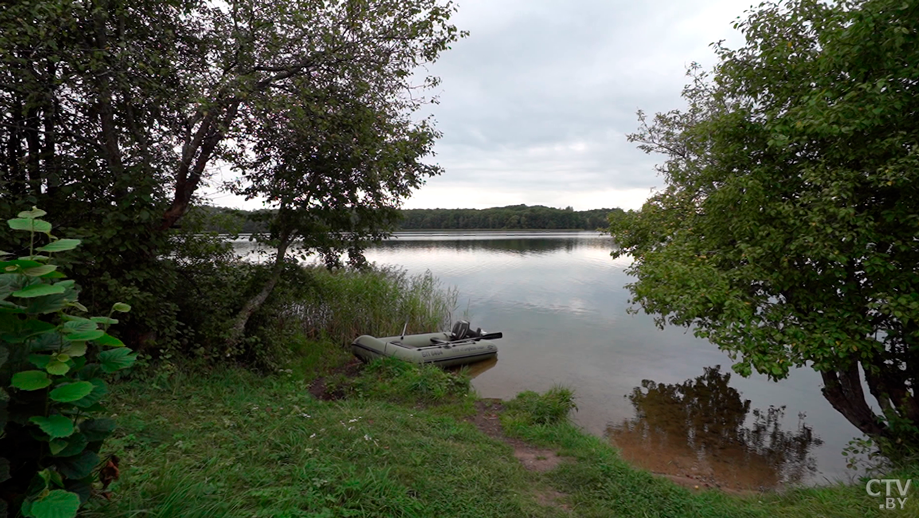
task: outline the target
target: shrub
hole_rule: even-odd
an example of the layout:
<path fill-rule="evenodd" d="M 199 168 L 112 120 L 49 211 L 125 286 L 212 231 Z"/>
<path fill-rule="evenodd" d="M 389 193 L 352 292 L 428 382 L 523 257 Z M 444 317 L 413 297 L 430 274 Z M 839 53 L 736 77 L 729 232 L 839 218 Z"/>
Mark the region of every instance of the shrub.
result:
<path fill-rule="evenodd" d="M 74 315 L 88 311 L 78 301 L 79 288 L 72 279 L 67 281 L 51 258 L 52 254 L 73 249 L 81 243 L 75 239 L 56 239 L 51 234 L 51 224 L 40 219 L 46 212 L 33 208 L 8 221 L 10 229 L 30 232 L 29 255 L 18 259 L 0 261 L 0 385 L 0 493 L 0 516 L 19 506 L 22 516 L 38 518 L 66 518 L 75 516 L 78 509 L 90 496 L 94 471 L 100 462 L 98 454 L 104 440 L 114 429 L 114 420 L 99 417 L 105 411 L 99 402 L 108 390 L 102 376 L 131 366 L 137 357 L 120 340 L 105 331 L 111 325 L 119 322 L 111 317 L 114 312 L 127 312 L 131 307 L 120 303 L 114 305 L 108 316 L 87 318 Z M 37 234 L 47 235 L 49 243 L 35 248 Z M 90 343 L 102 349 L 89 348 Z"/>

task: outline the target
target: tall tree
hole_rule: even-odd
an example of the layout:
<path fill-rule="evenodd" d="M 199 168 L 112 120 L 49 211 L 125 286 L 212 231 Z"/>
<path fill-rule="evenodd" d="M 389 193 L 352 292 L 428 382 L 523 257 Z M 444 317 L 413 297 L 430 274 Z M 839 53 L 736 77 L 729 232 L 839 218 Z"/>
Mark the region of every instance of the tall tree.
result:
<path fill-rule="evenodd" d="M 791 367 L 808 366 L 822 374 L 824 397 L 850 422 L 895 455 L 919 447 L 919 251 L 919 94 L 919 1 L 857 0 L 830 3 L 813 0 L 793 0 L 785 2 L 765 2 L 737 25 L 746 35 L 746 44 L 735 51 L 716 44 L 720 62 L 711 77 L 693 67 L 691 84 L 683 91 L 689 109 L 656 115 L 650 123 L 640 113 L 641 129 L 629 138 L 646 151 L 663 153 L 667 159 L 659 168 L 668 185 L 649 199 L 640 211 L 611 217 L 611 232 L 620 247 L 613 254 L 634 256 L 632 298 L 663 323 L 690 326 L 733 356 L 734 370 L 747 376 L 754 370 L 778 380 L 786 377 Z M 873 408 L 863 390 L 863 381 L 878 404 Z"/>
<path fill-rule="evenodd" d="M 98 288 L 75 275 L 92 295 L 85 299 L 104 301 L 115 285 L 123 294 L 142 293 L 152 299 L 164 291 L 156 266 L 163 255 L 170 229 L 177 226 L 216 164 L 238 159 L 235 138 L 249 128 L 274 125 L 274 112 L 265 108 L 285 96 L 296 99 L 304 89 L 315 93 L 320 103 L 338 90 L 373 92 L 382 99 L 394 100 L 396 92 L 411 93 L 411 103 L 425 103 L 424 91 L 438 81 L 417 73 L 418 68 L 433 61 L 461 35 L 448 21 L 456 7 L 448 0 L 230 0 L 222 3 L 199 0 L 31 0 L 0 4 L 0 210 L 13 214 L 36 203 L 57 216 L 57 227 L 85 241 L 84 260 L 92 260 L 112 278 Z"/>
<path fill-rule="evenodd" d="M 301 255 L 320 254 L 328 266 L 339 266 L 341 254 L 347 252 L 352 265 L 362 265 L 365 243 L 386 237 L 398 218 L 400 205 L 426 178 L 440 173 L 440 167 L 420 162 L 430 151 L 437 134 L 427 121 L 413 122 L 410 116 L 418 102 L 399 92 L 383 92 L 358 84 L 356 89 L 332 84 L 315 91 L 305 84 L 295 96 L 281 95 L 254 109 L 272 113 L 272 124 L 263 124 L 264 115 L 254 111 L 250 114 L 253 125 L 237 142 L 250 144 L 239 152 L 240 179 L 231 187 L 239 195 L 268 198 L 278 209 L 265 214 L 271 232 L 257 236 L 277 248 L 272 273 L 265 285 L 239 312 L 228 339 L 228 347 L 234 347 L 243 336 L 247 320 L 269 296 L 279 279 L 289 250 L 295 248 Z"/>

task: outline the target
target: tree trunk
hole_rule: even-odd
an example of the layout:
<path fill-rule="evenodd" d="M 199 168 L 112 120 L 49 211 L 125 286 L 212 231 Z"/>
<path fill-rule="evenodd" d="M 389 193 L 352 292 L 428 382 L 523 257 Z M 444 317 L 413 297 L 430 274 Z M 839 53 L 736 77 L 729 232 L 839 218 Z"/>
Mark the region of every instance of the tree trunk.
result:
<path fill-rule="evenodd" d="M 286 251 L 290 243 L 291 232 L 287 231 L 283 231 L 281 235 L 275 260 L 270 277 L 259 293 L 246 302 L 246 303 L 237 315 L 226 342 L 227 348 L 232 351 L 237 347 L 244 337 L 244 333 L 246 325 L 249 319 L 262 305 L 273 290 L 279 280 L 283 267 Z"/>
<path fill-rule="evenodd" d="M 164 214 L 159 228 L 163 232 L 174 226 L 184 215 L 187 211 L 194 193 L 199 184 L 205 169 L 213 153 L 224 137 L 227 129 L 236 118 L 240 103 L 239 99 L 231 99 L 225 108 L 222 122 L 216 114 L 210 114 L 205 116 L 193 138 L 183 146 L 182 157 L 178 165 L 173 202 Z"/>
<path fill-rule="evenodd" d="M 867 404 L 858 373 L 858 364 L 853 362 L 846 370 L 821 372 L 825 387 L 821 390 L 824 396 L 836 410 L 858 429 L 870 437 L 875 438 L 889 438 L 889 430 Z"/>

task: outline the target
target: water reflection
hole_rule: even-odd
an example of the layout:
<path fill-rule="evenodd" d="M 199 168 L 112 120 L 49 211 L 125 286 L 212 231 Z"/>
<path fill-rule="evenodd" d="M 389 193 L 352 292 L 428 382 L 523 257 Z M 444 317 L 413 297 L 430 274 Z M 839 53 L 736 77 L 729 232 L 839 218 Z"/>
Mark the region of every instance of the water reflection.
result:
<path fill-rule="evenodd" d="M 742 400 L 740 392 L 729 386 L 730 373 L 720 373 L 720 366 L 706 367 L 703 375 L 679 384 L 659 384 L 646 379 L 627 396 L 636 410 L 636 417 L 607 428 L 608 435 L 626 459 L 652 471 L 683 477 L 691 477 L 705 483 L 737 489 L 769 489 L 792 483 L 800 483 L 816 471 L 816 462 L 810 451 L 823 443 L 803 421 L 803 415 L 799 415 L 797 431 L 781 430 L 785 407 L 770 406 L 766 411 L 751 409 L 750 400 Z"/>
<path fill-rule="evenodd" d="M 443 238 L 435 243 L 415 240 L 405 240 L 403 235 L 393 239 L 384 241 L 375 245 L 378 250 L 398 250 L 402 252 L 408 252 L 429 251 L 435 249 L 443 251 L 462 252 L 508 253 L 518 255 L 541 255 L 558 251 L 571 252 L 585 244 L 576 239 L 542 238 L 537 237 L 527 238 L 509 238 L 480 240 Z M 586 243 L 593 245 L 605 246 L 609 249 L 610 245 L 594 238 Z"/>
<path fill-rule="evenodd" d="M 497 356 L 486 360 L 462 366 L 456 369 L 456 370 L 465 372 L 471 379 L 473 379 L 496 366 L 498 362 Z"/>

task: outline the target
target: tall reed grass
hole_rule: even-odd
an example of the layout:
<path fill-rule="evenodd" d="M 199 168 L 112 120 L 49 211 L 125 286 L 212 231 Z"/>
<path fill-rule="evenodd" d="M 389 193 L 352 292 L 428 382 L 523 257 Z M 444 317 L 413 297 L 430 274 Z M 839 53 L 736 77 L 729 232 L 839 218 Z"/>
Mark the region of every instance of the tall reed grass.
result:
<path fill-rule="evenodd" d="M 410 277 L 404 269 L 390 267 L 375 267 L 369 270 L 344 270 L 330 271 L 320 267 L 308 267 L 312 283 L 311 295 L 293 308 L 292 312 L 298 317 L 304 334 L 311 338 L 326 338 L 345 345 L 359 335 L 390 336 L 399 334 L 407 323 L 406 333 L 433 332 L 449 328 L 459 293 L 455 287 L 443 287 L 430 271 Z"/>

